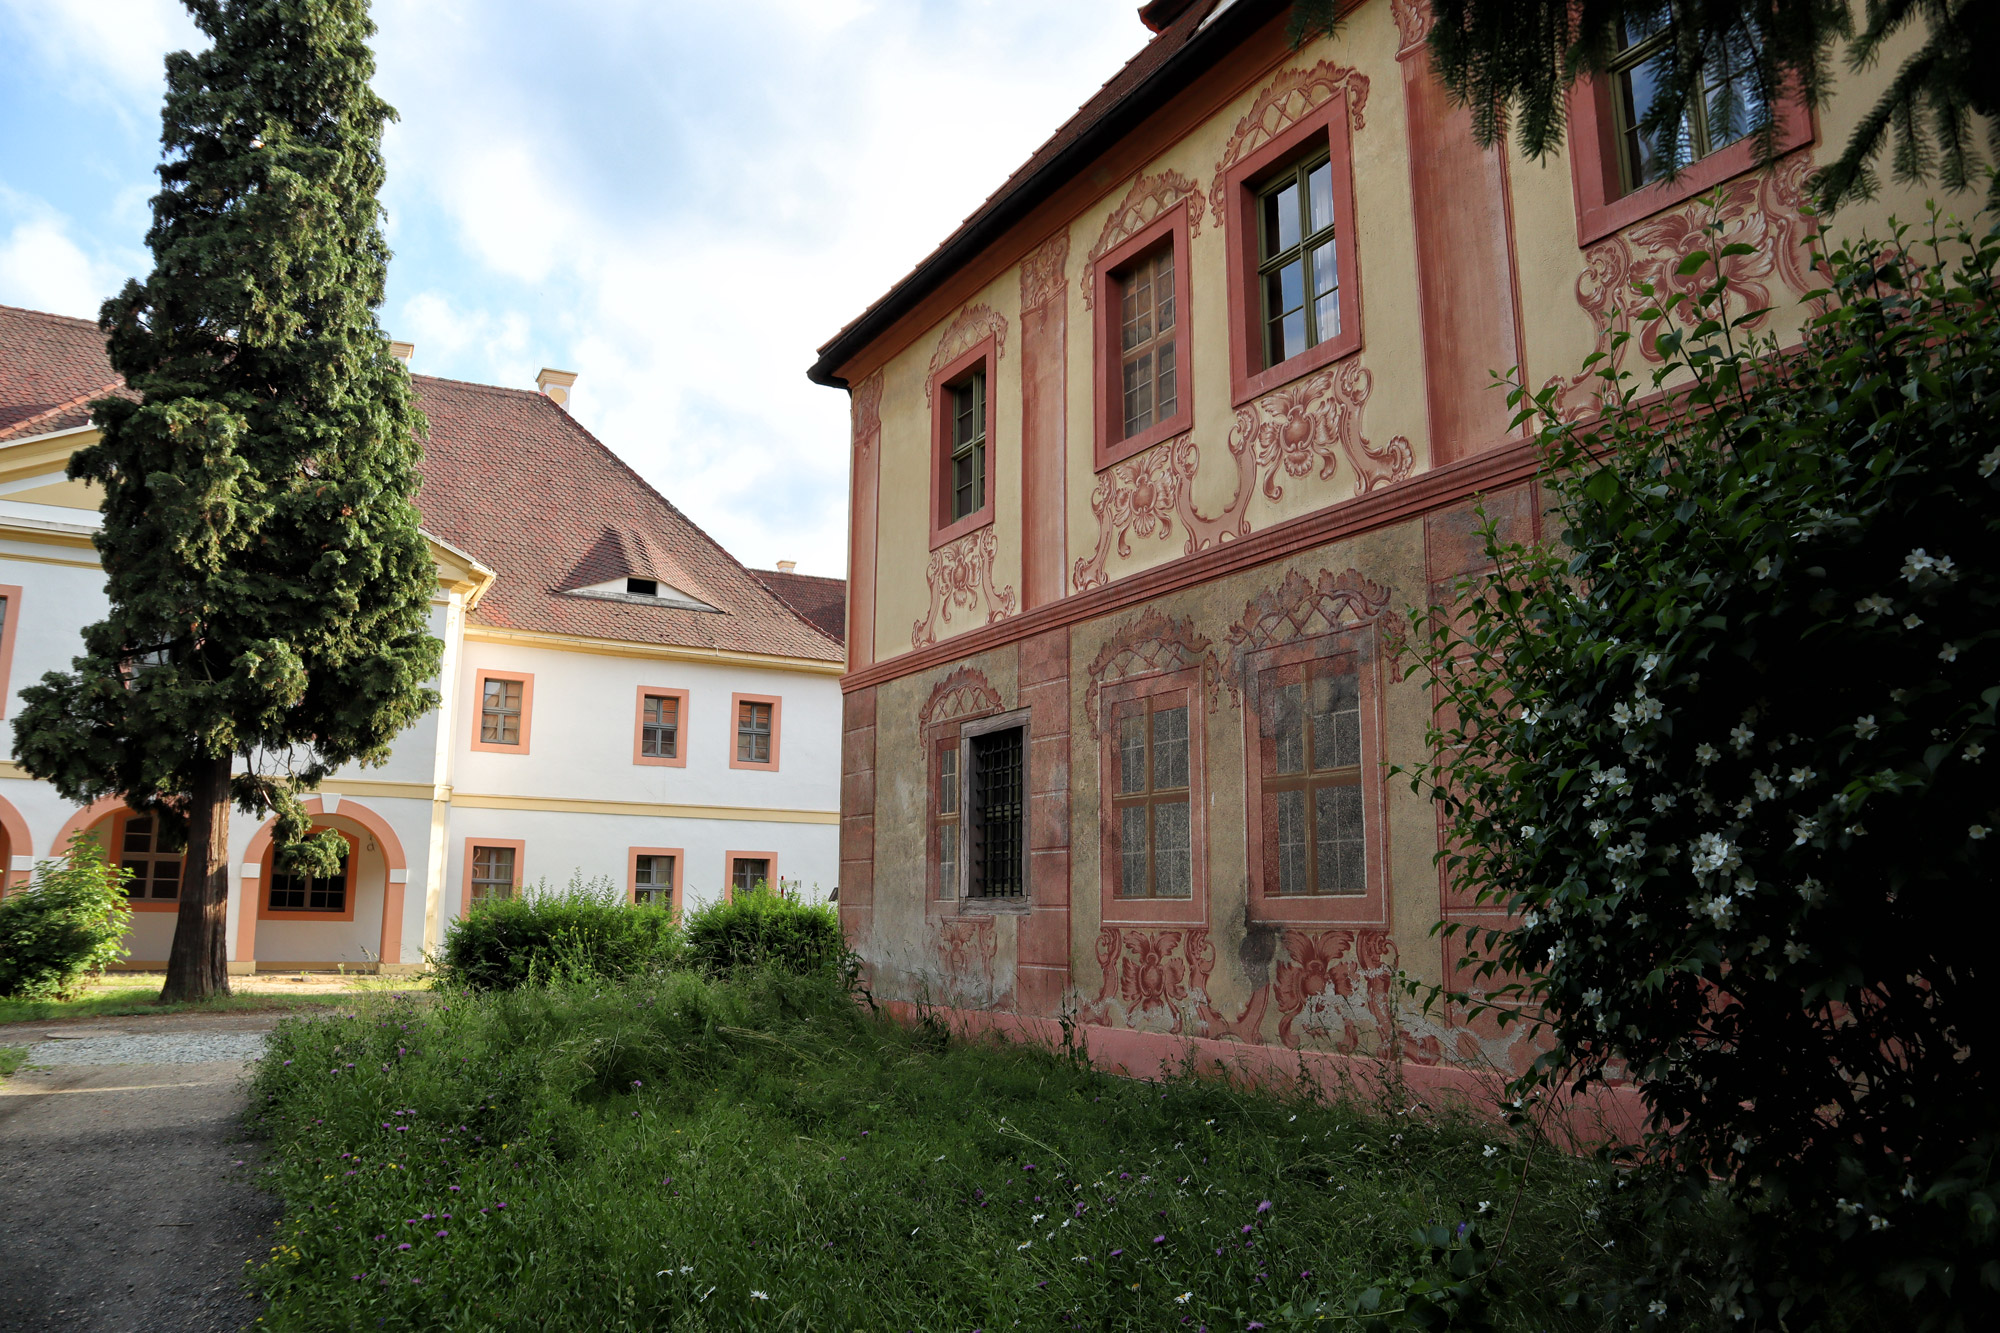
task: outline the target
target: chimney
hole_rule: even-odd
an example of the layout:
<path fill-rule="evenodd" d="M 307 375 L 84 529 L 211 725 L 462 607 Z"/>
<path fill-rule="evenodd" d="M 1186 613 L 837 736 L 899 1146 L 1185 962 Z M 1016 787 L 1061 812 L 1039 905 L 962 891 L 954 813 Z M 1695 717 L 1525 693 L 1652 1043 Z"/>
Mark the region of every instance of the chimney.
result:
<path fill-rule="evenodd" d="M 791 574 L 795 572 L 796 568 L 796 562 L 791 560 L 781 560 L 776 563 L 777 571 L 784 574 Z"/>
<path fill-rule="evenodd" d="M 577 373 L 544 367 L 539 373 L 536 382 L 539 391 L 552 399 L 557 405 L 567 409 L 573 386 L 577 378 Z"/>
<path fill-rule="evenodd" d="M 412 360 L 414 351 L 414 344 L 409 342 L 391 340 L 388 344 L 389 350 L 392 356 L 404 364 L 407 369 Z"/>

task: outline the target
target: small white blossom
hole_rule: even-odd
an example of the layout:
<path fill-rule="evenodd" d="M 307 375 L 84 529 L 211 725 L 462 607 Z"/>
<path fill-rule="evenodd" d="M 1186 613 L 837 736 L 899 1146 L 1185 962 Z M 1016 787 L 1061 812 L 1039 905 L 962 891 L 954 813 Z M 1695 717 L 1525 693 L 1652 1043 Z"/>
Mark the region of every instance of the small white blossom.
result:
<path fill-rule="evenodd" d="M 1890 1223 L 1887 1219 L 1878 1214 L 1870 1216 L 1869 1222 L 1871 1231 L 1879 1232 L 1889 1229 Z"/>
<path fill-rule="evenodd" d="M 1844 832 L 1848 835 L 1854 837 L 1866 836 L 1867 831 L 1864 825 L 1857 823 L 1847 826 Z"/>
<path fill-rule="evenodd" d="M 1769 936 L 1760 936 L 1750 945 L 1750 952 L 1753 956 L 1760 955 L 1768 948 L 1771 942 Z"/>
<path fill-rule="evenodd" d="M 1906 1182 L 1900 1191 L 1905 1198 L 1915 1198 L 1917 1194 L 1917 1183 L 1912 1175 L 1906 1178 Z"/>
<path fill-rule="evenodd" d="M 1174 1298 L 1175 1303 L 1185 1305 L 1191 1300 L 1192 1291 L 1185 1291 Z"/>
<path fill-rule="evenodd" d="M 1916 548 L 1907 555 L 1900 572 L 1907 582 L 1914 582 L 1925 573 L 1933 569 L 1936 563 L 1923 548 Z"/>
<path fill-rule="evenodd" d="M 1734 805 L 1733 810 L 1739 819 L 1744 819 L 1749 817 L 1753 810 L 1754 804 L 1751 797 L 1745 796 Z"/>
<path fill-rule="evenodd" d="M 1740 1135 L 1735 1138 L 1732 1144 L 1733 1150 L 1739 1155 L 1744 1155 L 1750 1152 L 1753 1145 L 1747 1137 Z"/>
<path fill-rule="evenodd" d="M 1582 997 L 1583 1004 L 1589 1008 L 1596 1008 L 1602 1001 L 1602 991 L 1597 988 L 1592 988 L 1585 991 Z"/>
<path fill-rule="evenodd" d="M 1634 719 L 1632 710 L 1627 703 L 1621 701 L 1614 705 L 1611 711 L 1612 720 L 1622 729 L 1629 729 Z"/>
<path fill-rule="evenodd" d="M 1520 715 L 1520 722 L 1529 727 L 1533 727 L 1538 723 L 1540 715 L 1537 710 L 1530 708 L 1524 708 Z"/>
<path fill-rule="evenodd" d="M 1920 616 L 1913 613 L 1904 617 L 1901 623 L 1907 629 L 1914 629 L 1919 627 L 1925 623 Z"/>
<path fill-rule="evenodd" d="M 1866 740 L 1871 738 L 1880 731 L 1873 714 L 1858 717 L 1854 725 L 1854 729 L 1858 739 Z"/>
<path fill-rule="evenodd" d="M 1699 765 L 1706 766 L 1713 764 L 1720 756 L 1720 752 L 1712 745 L 1705 742 L 1697 746 L 1694 757 Z"/>
<path fill-rule="evenodd" d="M 1775 566 L 1773 559 L 1767 555 L 1757 560 L 1753 566 L 1753 570 L 1759 579 L 1768 579 L 1773 573 Z"/>
<path fill-rule="evenodd" d="M 1591 821 L 1587 829 L 1593 837 L 1601 838 L 1609 832 L 1610 826 L 1606 820 L 1601 818 Z"/>
<path fill-rule="evenodd" d="M 1806 817 L 1800 817 L 1796 823 L 1793 832 L 1795 840 L 1795 845 L 1804 845 L 1819 833 L 1820 825 L 1818 820 Z"/>
<path fill-rule="evenodd" d="M 1978 466 L 1979 475 L 1983 477 L 1991 477 L 2000 467 L 2000 447 L 1996 447 L 1980 459 Z"/>
<path fill-rule="evenodd" d="M 1857 612 L 1864 614 L 1891 614 L 1893 610 L 1893 604 L 1886 597 L 1879 594 L 1875 594 L 1856 602 L 1855 607 Z"/>
<path fill-rule="evenodd" d="M 1649 677 L 1659 667 L 1661 660 L 1660 654 L 1652 653 L 1642 658 L 1640 664 L 1643 676 Z"/>
<path fill-rule="evenodd" d="M 1788 961 L 1797 964 L 1810 954 L 1809 948 L 1795 940 L 1790 940 L 1785 945 L 1784 952 Z"/>
<path fill-rule="evenodd" d="M 770 1298 L 768 1294 L 760 1290 L 753 1289 L 749 1294 L 751 1299 L 760 1300 L 769 1300 Z"/>
<path fill-rule="evenodd" d="M 1975 763 L 1979 762 L 1985 752 L 1985 747 L 1981 744 L 1975 742 L 1966 746 L 1963 752 L 1963 757 L 1966 761 Z"/>
<path fill-rule="evenodd" d="M 1673 808 L 1676 802 L 1676 797 L 1672 794 L 1660 794 L 1652 797 L 1652 806 L 1658 812 L 1665 813 Z"/>
<path fill-rule="evenodd" d="M 1800 767 L 1794 769 L 1789 776 L 1791 783 L 1797 787 L 1803 787 L 1815 780 L 1817 776 L 1816 771 L 1809 767 Z"/>
<path fill-rule="evenodd" d="M 1843 1197 L 1836 1201 L 1836 1210 L 1851 1216 L 1862 1212 L 1865 1205 L 1858 1202 L 1851 1202 Z"/>
<path fill-rule="evenodd" d="M 1696 875 L 1703 876 L 1720 871 L 1732 870 L 1740 864 L 1740 854 L 1724 835 L 1709 833 L 1696 838 L 1692 851 L 1693 870 Z"/>
<path fill-rule="evenodd" d="M 1988 835 L 1989 829 L 1982 824 L 1975 823 L 1968 828 L 1968 836 L 1973 840 L 1984 840 Z"/>
<path fill-rule="evenodd" d="M 1747 751 L 1754 737 L 1754 732 L 1746 725 L 1740 724 L 1731 730 L 1730 736 L 1732 743 L 1739 752 Z"/>
<path fill-rule="evenodd" d="M 1482 1214 L 1488 1212 L 1491 1207 L 1491 1201 L 1480 1201 L 1477 1208 L 1477 1212 Z"/>
<path fill-rule="evenodd" d="M 1045 1213 L 1037 1213 L 1031 1216 L 1031 1224 L 1036 1224 L 1043 1220 L 1046 1215 Z"/>
<path fill-rule="evenodd" d="M 1948 643 L 1938 652 L 1938 658 L 1947 663 L 1954 663 L 1959 651 L 1956 645 Z"/>
<path fill-rule="evenodd" d="M 1734 908 L 1731 895 L 1723 894 L 1709 899 L 1702 907 L 1718 926 L 1727 925 L 1734 914 Z"/>
<path fill-rule="evenodd" d="M 1647 1307 L 1648 1313 L 1655 1316 L 1664 1316 L 1668 1311 L 1668 1305 L 1663 1301 L 1655 1298 Z"/>
<path fill-rule="evenodd" d="M 1758 799 L 1767 800 L 1775 798 L 1778 793 L 1776 786 L 1763 772 L 1755 772 L 1753 776 L 1753 788 Z"/>
<path fill-rule="evenodd" d="M 1484 1147 L 1482 1154 L 1483 1157 L 1488 1158 L 1495 1157 L 1498 1153 L 1498 1147 L 1489 1144 Z"/>
<path fill-rule="evenodd" d="M 1566 953 L 1566 942 L 1558 941 L 1551 948 L 1549 952 L 1549 961 L 1552 965 L 1561 961 Z"/>
<path fill-rule="evenodd" d="M 1032 1245 L 1032 1241 L 1024 1241 L 1017 1245 L 1017 1252 L 1029 1249 Z"/>

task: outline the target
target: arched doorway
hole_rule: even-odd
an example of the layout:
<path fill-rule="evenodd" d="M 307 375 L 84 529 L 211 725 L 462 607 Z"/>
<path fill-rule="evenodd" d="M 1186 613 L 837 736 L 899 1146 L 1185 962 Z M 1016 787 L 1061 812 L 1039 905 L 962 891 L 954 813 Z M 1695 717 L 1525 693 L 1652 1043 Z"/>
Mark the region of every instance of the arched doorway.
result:
<path fill-rule="evenodd" d="M 252 970 L 260 956 L 267 965 L 397 965 L 401 962 L 402 924 L 407 863 L 399 837 L 381 814 L 358 802 L 334 796 L 329 800 L 316 796 L 304 802 L 314 830 L 333 829 L 348 843 L 349 853 L 342 876 L 318 881 L 285 870 L 275 862 L 274 819 L 267 819 L 252 838 L 237 869 L 236 934 L 232 959 L 242 970 Z"/>
<path fill-rule="evenodd" d="M 150 970 L 164 968 L 170 953 L 178 908 L 183 852 L 176 841 L 162 837 L 154 817 L 131 810 L 120 796 L 106 796 L 72 814 L 58 832 L 50 850 L 53 856 L 66 856 L 73 836 L 87 833 L 99 843 L 109 861 L 122 865 L 133 875 L 127 886 L 133 916 L 124 942 L 129 955 L 120 968 Z"/>
<path fill-rule="evenodd" d="M 30 878 L 33 853 L 32 839 L 25 821 L 10 801 L 0 796 L 0 895 L 27 884 Z M 16 867 L 17 860 L 25 864 Z"/>

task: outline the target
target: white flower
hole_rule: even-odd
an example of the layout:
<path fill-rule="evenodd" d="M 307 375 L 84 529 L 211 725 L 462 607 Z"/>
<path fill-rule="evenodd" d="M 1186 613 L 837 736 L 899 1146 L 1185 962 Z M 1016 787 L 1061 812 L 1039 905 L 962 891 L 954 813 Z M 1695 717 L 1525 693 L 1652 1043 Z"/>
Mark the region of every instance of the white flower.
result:
<path fill-rule="evenodd" d="M 1640 663 L 1643 675 L 1649 677 L 1660 666 L 1661 658 L 1659 654 L 1653 653 L 1645 656 Z"/>
<path fill-rule="evenodd" d="M 1978 466 L 1979 475 L 1983 477 L 1991 477 L 2000 467 L 2000 447 L 1996 447 L 1980 459 Z"/>
<path fill-rule="evenodd" d="M 1800 767 L 1794 769 L 1790 775 L 1790 781 L 1794 786 L 1801 787 L 1807 785 L 1816 779 L 1817 775 L 1815 771 L 1809 767 Z"/>
<path fill-rule="evenodd" d="M 1865 1205 L 1858 1202 L 1851 1202 L 1843 1198 L 1836 1200 L 1836 1210 L 1851 1216 L 1860 1213 Z"/>
<path fill-rule="evenodd" d="M 1663 1301 L 1655 1298 L 1647 1307 L 1648 1313 L 1655 1316 L 1664 1316 L 1668 1311 L 1668 1305 Z"/>
<path fill-rule="evenodd" d="M 1073 1262 L 1088 1264 L 1090 1261 L 1087 1255 L 1078 1255 L 1073 1257 Z"/>
<path fill-rule="evenodd" d="M 1889 1229 L 1891 1223 L 1886 1219 L 1878 1214 L 1871 1215 L 1869 1220 L 1870 1230 L 1878 1232 Z"/>
<path fill-rule="evenodd" d="M 1735 1138 L 1732 1144 L 1733 1149 L 1739 1156 L 1749 1153 L 1753 1145 L 1747 1137 L 1740 1135 Z"/>
<path fill-rule="evenodd" d="M 1938 658 L 1947 663 L 1954 663 L 1959 651 L 1956 645 L 1948 643 L 1938 652 Z"/>
<path fill-rule="evenodd" d="M 1697 763 L 1703 766 L 1711 765 L 1720 757 L 1719 752 L 1714 746 L 1705 742 L 1696 747 L 1695 756 Z"/>
<path fill-rule="evenodd" d="M 1754 875 L 1747 872 L 1738 878 L 1735 886 L 1739 892 L 1747 895 L 1754 892 L 1758 888 Z"/>
<path fill-rule="evenodd" d="M 1753 773 L 1753 788 L 1758 799 L 1767 800 L 1775 798 L 1778 793 L 1776 786 L 1766 775 L 1761 772 Z"/>
<path fill-rule="evenodd" d="M 1537 710 L 1530 708 L 1524 708 L 1520 716 L 1521 723 L 1529 727 L 1533 727 L 1538 723 L 1540 715 Z"/>
<path fill-rule="evenodd" d="M 1773 572 L 1775 566 L 1772 558 L 1767 555 L 1757 560 L 1753 566 L 1754 571 L 1759 579 L 1768 579 Z"/>
<path fill-rule="evenodd" d="M 1601 838 L 1608 833 L 1610 826 L 1606 820 L 1600 818 L 1592 821 L 1587 828 L 1593 837 Z"/>
<path fill-rule="evenodd" d="M 1865 614 L 1891 614 L 1893 610 L 1893 604 L 1886 597 L 1876 594 L 1856 602 L 1855 607 L 1857 612 Z"/>
<path fill-rule="evenodd" d="M 753 1289 L 749 1294 L 751 1299 L 762 1300 L 770 1300 L 768 1294 L 760 1290 Z"/>
<path fill-rule="evenodd" d="M 1966 746 L 1963 752 L 1963 758 L 1969 762 L 1978 763 L 1985 752 L 1985 746 L 1976 742 Z"/>
<path fill-rule="evenodd" d="M 1793 832 L 1795 839 L 1795 845 L 1804 845 L 1820 832 L 1819 822 L 1815 819 L 1804 817 L 1800 817 L 1795 825 Z"/>
<path fill-rule="evenodd" d="M 1736 749 L 1740 751 L 1746 751 L 1754 738 L 1754 732 L 1746 725 L 1738 724 L 1730 733 L 1731 740 Z"/>
<path fill-rule="evenodd" d="M 1917 1194 L 1917 1183 L 1913 1176 L 1906 1177 L 1906 1181 L 1901 1191 L 1902 1195 L 1907 1198 L 1915 1198 Z"/>
<path fill-rule="evenodd" d="M 1491 1207 L 1491 1201 L 1480 1201 L 1477 1208 L 1477 1212 L 1482 1214 L 1488 1212 Z"/>
<path fill-rule="evenodd" d="M 1629 729 L 1633 721 L 1633 714 L 1629 705 L 1621 701 L 1615 705 L 1611 711 L 1612 720 L 1622 729 Z"/>
<path fill-rule="evenodd" d="M 1878 733 L 1879 729 L 1874 715 L 1864 715 L 1857 718 L 1854 727 L 1857 738 L 1861 740 L 1868 740 Z"/>
<path fill-rule="evenodd" d="M 1745 796 L 1734 805 L 1733 810 L 1739 819 L 1747 818 L 1752 812 L 1754 803 L 1750 796 Z"/>
<path fill-rule="evenodd" d="M 1904 617 L 1901 623 L 1907 629 L 1914 629 L 1920 627 L 1924 622 L 1921 617 L 1913 613 Z"/>
<path fill-rule="evenodd" d="M 1968 836 L 1973 840 L 1984 840 L 1988 835 L 1989 829 L 1982 824 L 1975 823 L 1968 828 Z"/>
<path fill-rule="evenodd" d="M 1731 896 L 1725 894 L 1715 896 L 1702 905 L 1702 910 L 1706 911 L 1717 925 L 1726 925 L 1734 911 Z"/>
<path fill-rule="evenodd" d="M 1558 963 L 1566 953 L 1566 943 L 1558 940 L 1549 951 L 1549 961 L 1551 965 Z"/>
<path fill-rule="evenodd" d="M 1923 548 L 1916 548 L 1907 555 L 1900 572 L 1907 582 L 1914 582 L 1937 563 L 1929 556 Z"/>
<path fill-rule="evenodd" d="M 1750 952 L 1753 956 L 1760 955 L 1769 947 L 1771 942 L 1769 936 L 1760 936 L 1750 945 Z"/>
<path fill-rule="evenodd" d="M 1657 812 L 1663 813 L 1672 809 L 1676 802 L 1676 797 L 1672 794 L 1660 794 L 1652 797 L 1652 805 Z"/>
<path fill-rule="evenodd" d="M 1531 825 L 1522 825 L 1520 832 L 1521 839 L 1525 841 L 1531 841 L 1536 838 L 1538 831 L 1536 827 Z"/>
<path fill-rule="evenodd" d="M 1046 1215 L 1045 1213 L 1037 1213 L 1031 1216 L 1031 1224 L 1036 1224 L 1043 1220 Z"/>
<path fill-rule="evenodd" d="M 1602 1001 L 1602 991 L 1597 988 L 1592 988 L 1585 991 L 1581 999 L 1586 1007 L 1593 1008 L 1597 1007 Z"/>
<path fill-rule="evenodd" d="M 1483 1157 L 1488 1158 L 1495 1157 L 1498 1153 L 1498 1147 L 1489 1144 L 1484 1147 L 1482 1154 Z"/>
<path fill-rule="evenodd" d="M 1868 833 L 1863 825 L 1857 822 L 1857 823 L 1847 826 L 1844 832 L 1850 836 L 1857 837 L 1864 836 Z"/>
<path fill-rule="evenodd" d="M 1186 1291 L 1174 1298 L 1175 1303 L 1185 1305 L 1191 1300 L 1192 1291 Z"/>
<path fill-rule="evenodd" d="M 1692 849 L 1693 872 L 1698 876 L 1734 869 L 1741 862 L 1740 854 L 1727 838 L 1718 833 L 1707 833 L 1697 838 Z"/>
<path fill-rule="evenodd" d="M 1025 1241 L 1017 1245 L 1017 1252 L 1029 1249 L 1032 1245 L 1032 1241 Z"/>
<path fill-rule="evenodd" d="M 1789 940 L 1784 947 L 1784 952 L 1788 961 L 1794 963 L 1798 963 L 1808 956 L 1810 952 L 1809 948 L 1795 940 Z"/>

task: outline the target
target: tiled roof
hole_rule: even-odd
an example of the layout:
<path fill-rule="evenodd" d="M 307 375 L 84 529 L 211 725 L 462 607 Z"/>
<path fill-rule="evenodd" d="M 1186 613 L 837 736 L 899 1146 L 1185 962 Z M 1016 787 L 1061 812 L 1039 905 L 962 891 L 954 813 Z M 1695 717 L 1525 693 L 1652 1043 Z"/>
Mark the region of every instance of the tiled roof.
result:
<path fill-rule="evenodd" d="M 104 338 L 93 322 L 0 305 L 0 444 L 87 425 L 90 419 L 89 401 L 122 388 L 122 380 L 111 369 L 104 353 Z"/>
<path fill-rule="evenodd" d="M 774 570 L 751 570 L 752 574 L 806 620 L 836 640 L 845 643 L 846 580 Z"/>
<path fill-rule="evenodd" d="M 837 635 L 821 631 L 756 578 L 544 394 L 417 376 L 414 383 L 430 425 L 418 503 L 426 530 L 477 558 L 500 576 L 471 615 L 474 623 L 551 633 L 839 662 L 845 657 Z M 88 422 L 87 401 L 121 385 L 105 360 L 103 337 L 92 322 L 0 306 L 0 444 Z M 630 576 L 654 578 L 717 610 L 695 611 L 669 605 L 569 595 L 566 590 Z"/>

